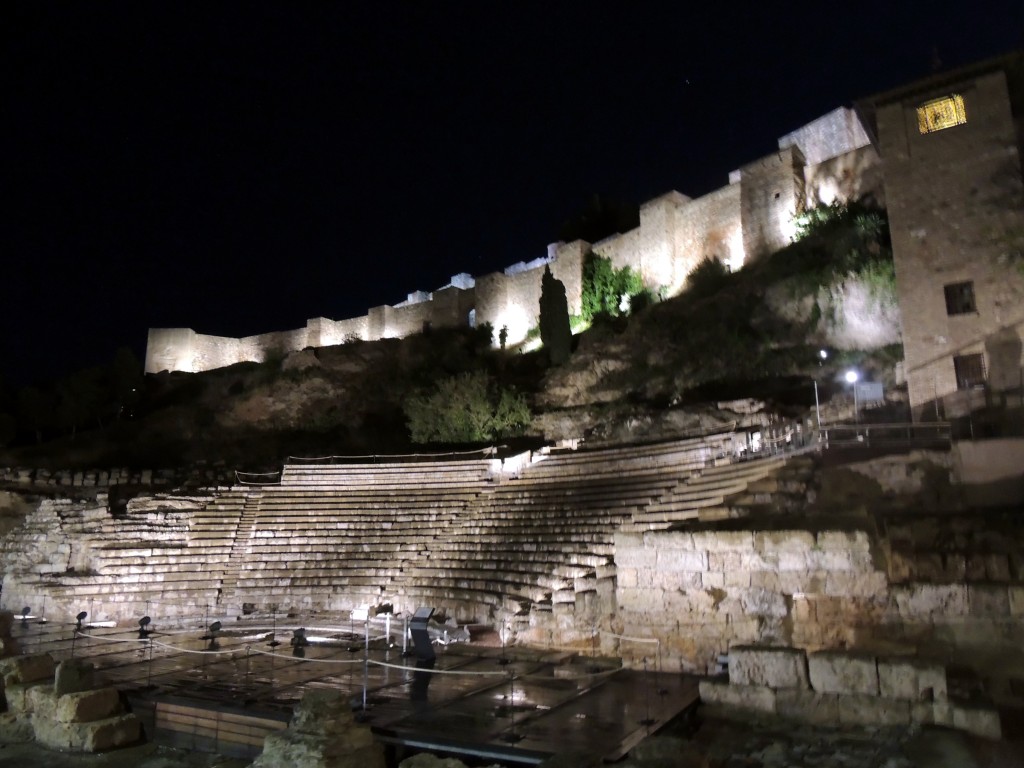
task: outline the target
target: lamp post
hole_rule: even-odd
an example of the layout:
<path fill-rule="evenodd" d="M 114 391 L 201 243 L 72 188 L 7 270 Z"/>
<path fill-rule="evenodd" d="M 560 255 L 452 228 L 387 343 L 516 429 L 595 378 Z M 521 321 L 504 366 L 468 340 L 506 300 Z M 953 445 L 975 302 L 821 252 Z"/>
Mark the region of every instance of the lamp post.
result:
<path fill-rule="evenodd" d="M 859 423 L 859 411 L 857 387 L 857 383 L 859 379 L 859 373 L 855 370 L 851 369 L 846 372 L 844 377 L 846 382 L 852 386 L 854 397 L 855 419 L 855 423 Z"/>

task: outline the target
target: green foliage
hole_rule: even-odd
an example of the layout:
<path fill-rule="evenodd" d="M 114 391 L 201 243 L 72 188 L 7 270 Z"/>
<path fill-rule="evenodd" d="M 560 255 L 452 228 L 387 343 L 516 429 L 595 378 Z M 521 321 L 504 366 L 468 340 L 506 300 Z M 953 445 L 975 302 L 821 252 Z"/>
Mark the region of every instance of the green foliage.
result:
<path fill-rule="evenodd" d="M 494 325 L 487 321 L 477 324 L 473 331 L 476 343 L 483 349 L 489 349 L 493 343 L 494 337 Z"/>
<path fill-rule="evenodd" d="M 627 266 L 617 270 L 613 269 L 610 259 L 596 255 L 591 251 L 584 256 L 583 279 L 580 317 L 584 323 L 590 323 L 595 316 L 603 313 L 615 317 L 625 313 L 622 308 L 624 299 L 631 303 L 632 297 L 640 294 L 645 290 L 641 274 Z"/>
<path fill-rule="evenodd" d="M 464 373 L 438 381 L 431 390 L 408 398 L 403 407 L 413 443 L 468 443 L 483 442 L 521 434 L 530 423 L 531 415 L 524 397 L 508 389 L 500 388 L 483 370 L 470 373 Z"/>
<path fill-rule="evenodd" d="M 895 295 L 895 279 L 888 233 L 888 222 L 884 213 L 855 203 L 835 204 L 809 210 L 797 218 L 798 237 L 794 243 L 774 254 L 757 268 L 764 283 L 787 279 L 791 281 L 794 298 L 816 294 L 821 288 L 830 289 L 849 276 L 866 278 L 879 299 Z"/>
<path fill-rule="evenodd" d="M 570 326 L 565 286 L 552 275 L 549 268 L 545 267 L 542 282 L 539 313 L 539 320 L 541 339 L 553 365 L 560 365 L 569 359 L 571 352 L 572 337 Z"/>
<path fill-rule="evenodd" d="M 687 291 L 693 297 L 702 297 L 712 295 L 725 286 L 730 275 L 728 267 L 719 259 L 709 256 L 699 263 L 691 272 L 687 278 Z"/>

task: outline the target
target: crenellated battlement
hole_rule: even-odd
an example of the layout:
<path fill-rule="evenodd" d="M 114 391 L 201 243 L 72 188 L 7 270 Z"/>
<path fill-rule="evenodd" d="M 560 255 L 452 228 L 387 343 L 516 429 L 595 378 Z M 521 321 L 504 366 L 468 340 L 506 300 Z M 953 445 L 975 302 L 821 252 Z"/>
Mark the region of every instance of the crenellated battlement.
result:
<path fill-rule="evenodd" d="M 520 344 L 538 321 L 541 277 L 546 266 L 565 285 L 570 313 L 580 312 L 583 259 L 588 250 L 611 260 L 615 268 L 630 267 L 639 272 L 646 286 L 668 296 L 679 294 L 693 268 L 706 258 L 718 258 L 734 270 L 789 243 L 792 238 L 795 214 L 820 203 L 882 196 L 879 160 L 854 110 L 842 107 L 778 140 L 780 150 L 730 173 L 728 185 L 694 199 L 673 190 L 641 205 L 639 227 L 592 244 L 581 240 L 549 245 L 545 256 L 482 276 L 455 275 L 449 284 L 431 292 L 413 291 L 404 302 L 370 308 L 365 316 L 345 319 L 310 318 L 305 327 L 238 338 L 202 334 L 187 328 L 150 328 L 145 363 L 145 372 L 210 370 L 246 361 L 261 362 L 269 356 L 307 348 L 336 345 L 352 339 L 371 340 L 403 337 L 429 329 L 490 323 L 495 329 L 508 328 L 507 344 Z"/>

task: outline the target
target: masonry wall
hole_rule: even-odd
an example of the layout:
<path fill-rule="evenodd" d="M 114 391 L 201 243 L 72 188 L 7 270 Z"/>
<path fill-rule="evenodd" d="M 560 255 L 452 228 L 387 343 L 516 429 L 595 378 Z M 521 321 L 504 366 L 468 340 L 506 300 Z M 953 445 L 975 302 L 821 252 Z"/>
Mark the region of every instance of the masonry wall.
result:
<path fill-rule="evenodd" d="M 996 71 L 968 79 L 934 83 L 893 99 L 877 107 L 877 126 L 885 177 L 899 299 L 902 310 L 904 351 L 910 402 L 916 414 L 932 410 L 946 416 L 933 401 L 958 393 L 954 356 L 984 354 L 989 384 L 997 390 L 1021 386 L 1021 339 L 1024 335 L 1024 276 L 1017 267 L 1024 223 L 1024 192 L 1019 145 L 1004 72 Z M 930 133 L 919 133 L 916 109 L 926 101 L 954 93 L 963 95 L 967 123 Z M 953 315 L 947 313 L 944 285 L 971 281 L 977 310 Z"/>
<path fill-rule="evenodd" d="M 804 204 L 803 174 L 804 160 L 798 147 L 790 146 L 740 169 L 741 221 L 746 259 L 757 259 L 777 250 L 790 243 L 795 232 L 794 217 L 803 210 Z"/>
<path fill-rule="evenodd" d="M 528 332 L 537 325 L 541 290 L 541 282 L 545 267 L 541 266 L 533 269 L 514 273 L 496 272 L 477 278 L 475 292 L 476 324 L 491 323 L 495 332 L 495 337 L 504 326 L 508 328 L 507 344 L 518 344 L 525 340 Z M 554 247 L 553 260 L 546 266 L 550 268 L 553 276 L 564 284 L 570 314 L 578 314 L 581 309 L 583 256 L 589 247 L 583 240 L 567 244 L 559 243 Z"/>
<path fill-rule="evenodd" d="M 681 291 L 691 270 L 705 258 L 717 258 L 733 268 L 789 244 L 794 231 L 793 216 L 807 205 L 871 196 L 880 201 L 877 156 L 865 140 L 853 111 L 840 109 L 779 140 L 784 146 L 776 153 L 743 167 L 729 177 L 733 183 L 694 200 L 674 190 L 644 203 L 640 209 L 640 227 L 593 244 L 594 253 L 609 259 L 615 268 L 630 267 L 639 271 L 646 285 L 670 296 Z M 246 360 L 261 361 L 272 348 L 285 351 L 341 343 L 349 337 L 371 340 L 402 337 L 430 327 L 468 326 L 470 310 L 475 309 L 476 323 L 491 323 L 497 331 L 508 326 L 508 344 L 520 344 L 537 324 L 542 266 L 523 271 L 508 270 L 478 277 L 474 288 L 449 286 L 435 291 L 425 301 L 370 308 L 365 316 L 338 321 L 313 317 L 304 329 L 236 339 L 196 334 L 188 329 L 151 329 L 145 371 L 176 370 L 201 371 Z M 565 285 L 570 313 L 579 314 L 582 291 L 582 260 L 590 244 L 580 241 L 549 246 L 551 271 Z M 807 147 L 815 162 L 806 166 L 801 147 Z"/>
<path fill-rule="evenodd" d="M 888 550 L 902 543 L 877 539 L 869 530 L 803 530 L 763 530 L 625 533 L 616 534 L 617 587 L 615 597 L 617 631 L 627 636 L 659 639 L 663 667 L 702 672 L 714 669 L 717 657 L 736 644 L 788 646 L 811 650 L 843 648 L 860 649 L 901 642 L 921 644 L 937 639 L 960 646 L 1006 643 L 1009 649 L 1024 643 L 1024 564 L 1018 555 L 988 555 L 994 570 L 985 571 L 986 556 L 979 550 L 983 570 L 968 583 L 963 572 L 928 574 L 907 571 L 902 560 Z M 624 641 L 616 649 L 633 665 L 652 655 L 652 646 Z M 936 557 L 933 542 L 919 555 L 927 561 Z M 935 524 L 924 522 L 922 530 L 934 530 Z M 1006 545 L 1012 553 L 1017 545 L 1013 539 Z M 989 552 L 994 545 L 993 535 L 988 535 Z M 962 563 L 972 555 L 959 553 Z"/>

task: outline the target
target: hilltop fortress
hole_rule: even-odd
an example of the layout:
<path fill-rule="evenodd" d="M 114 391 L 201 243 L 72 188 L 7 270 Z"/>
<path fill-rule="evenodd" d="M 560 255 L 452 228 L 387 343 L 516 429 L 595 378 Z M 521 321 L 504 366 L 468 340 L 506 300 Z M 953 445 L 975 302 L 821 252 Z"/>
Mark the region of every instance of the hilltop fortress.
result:
<path fill-rule="evenodd" d="M 483 276 L 455 275 L 449 284 L 430 293 L 416 291 L 401 303 L 370 308 L 365 316 L 340 320 L 312 317 L 303 328 L 238 338 L 205 335 L 186 328 L 149 329 L 145 372 L 209 370 L 244 361 L 263 361 L 270 354 L 361 340 L 403 337 L 426 329 L 490 323 L 496 331 L 507 327 L 507 344 L 516 345 L 537 325 L 542 274 L 546 266 L 565 285 L 570 313 L 580 313 L 583 258 L 588 251 L 639 271 L 646 286 L 670 297 L 680 292 L 693 268 L 706 258 L 717 258 L 735 270 L 792 242 L 795 215 L 820 204 L 870 199 L 889 208 L 910 402 L 916 418 L 930 412 L 937 417 L 952 416 L 1024 388 L 1021 338 L 1024 333 L 1024 189 L 1020 167 L 1024 133 L 1024 55 L 1016 53 L 919 81 L 860 102 L 856 109 L 841 107 L 778 139 L 778 151 L 730 172 L 728 185 L 694 199 L 673 190 L 641 205 L 639 227 L 592 244 L 582 241 L 550 244 L 545 256 Z"/>
<path fill-rule="evenodd" d="M 589 249 L 611 260 L 616 268 L 628 266 L 640 272 L 646 285 L 670 296 L 680 292 L 690 271 L 707 256 L 720 259 L 736 270 L 748 261 L 778 249 L 792 240 L 794 216 L 809 206 L 882 194 L 879 158 L 853 109 L 840 108 L 779 139 L 779 151 L 730 173 L 728 185 L 695 199 L 673 190 L 640 206 L 640 227 L 593 244 L 580 240 L 549 245 L 545 256 L 482 276 L 454 275 L 449 284 L 431 292 L 415 291 L 402 303 L 371 308 L 364 316 L 340 320 L 310 318 L 304 328 L 235 338 L 206 335 L 182 328 L 154 328 L 149 331 L 145 371 L 204 371 L 244 361 L 263 361 L 269 353 L 333 345 L 355 338 L 363 340 L 404 337 L 429 327 L 440 328 L 490 323 L 496 330 L 508 327 L 508 344 L 522 343 L 531 327 L 537 326 L 541 279 L 545 266 L 565 285 L 571 313 L 580 311 L 583 257 Z"/>

